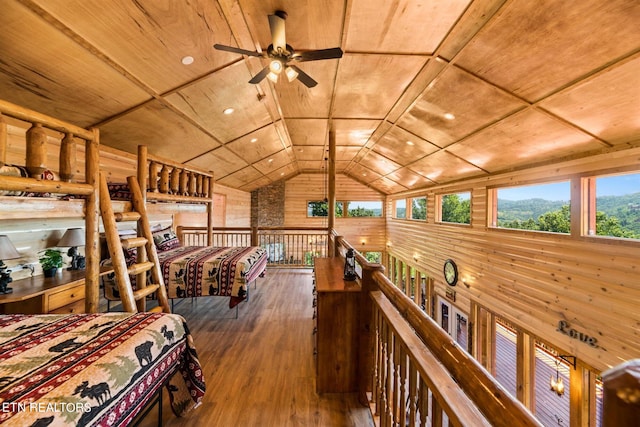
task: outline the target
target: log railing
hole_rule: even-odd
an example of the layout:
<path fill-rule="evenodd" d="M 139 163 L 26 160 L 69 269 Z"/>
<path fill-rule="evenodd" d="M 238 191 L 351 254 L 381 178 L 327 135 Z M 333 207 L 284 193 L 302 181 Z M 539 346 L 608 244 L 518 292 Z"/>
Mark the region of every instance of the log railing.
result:
<path fill-rule="evenodd" d="M 356 261 L 359 266 L 360 279 L 363 293 L 360 308 L 361 336 L 359 350 L 359 379 L 361 400 L 367 399 L 371 406 L 374 418 L 381 426 L 426 425 L 430 426 L 453 425 L 536 426 L 541 425 L 522 403 L 513 397 L 472 357 L 467 353 L 409 298 L 386 277 L 382 266 L 370 263 L 352 246 L 340 236 L 330 232 L 336 256 L 341 256 L 350 248 L 356 250 Z"/>
<path fill-rule="evenodd" d="M 4 176 L 0 175 L 0 190 L 45 193 L 54 193 L 84 197 L 86 274 L 85 311 L 91 313 L 99 311 L 99 285 L 98 208 L 99 140 L 99 133 L 97 129 L 87 130 L 31 110 L 0 100 L 0 167 L 5 164 L 8 132 L 7 128 L 8 124 L 4 116 L 32 124 L 26 133 L 26 151 L 25 167 L 30 177 Z M 53 138 L 51 130 L 60 133 L 60 149 L 58 170 L 61 180 L 42 180 L 41 175 L 47 168 L 56 169 L 46 164 L 48 139 Z M 85 141 L 85 182 L 72 182 L 77 167 L 75 150 L 78 139 Z"/>
<path fill-rule="evenodd" d="M 302 267 L 309 268 L 313 267 L 313 259 L 317 257 L 326 257 L 328 253 L 328 237 L 326 228 L 304 227 L 243 227 L 239 228 L 212 228 L 212 246 L 261 246 L 267 251 L 268 259 L 268 265 L 272 266 L 295 267 Z M 207 227 L 193 227 L 177 226 L 178 237 L 182 244 L 188 246 L 202 246 L 207 245 Z"/>

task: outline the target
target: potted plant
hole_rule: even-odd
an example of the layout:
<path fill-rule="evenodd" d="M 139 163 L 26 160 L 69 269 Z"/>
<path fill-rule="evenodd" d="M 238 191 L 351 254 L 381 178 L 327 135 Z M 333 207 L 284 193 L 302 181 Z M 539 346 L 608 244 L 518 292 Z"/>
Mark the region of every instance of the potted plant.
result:
<path fill-rule="evenodd" d="M 63 264 L 63 260 L 61 251 L 56 249 L 46 249 L 43 254 L 39 259 L 45 277 L 53 277 L 56 273 L 58 268 L 61 268 Z"/>

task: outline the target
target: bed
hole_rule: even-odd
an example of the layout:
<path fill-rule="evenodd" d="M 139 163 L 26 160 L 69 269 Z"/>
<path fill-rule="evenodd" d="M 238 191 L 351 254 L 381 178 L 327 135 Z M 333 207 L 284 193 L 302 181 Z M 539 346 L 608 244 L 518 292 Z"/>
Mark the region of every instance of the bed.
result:
<path fill-rule="evenodd" d="M 254 246 L 244 247 L 211 247 L 185 246 L 158 253 L 169 299 L 199 296 L 230 296 L 229 308 L 232 308 L 248 297 L 249 285 L 264 273 L 267 263 L 267 254 L 263 248 Z"/>
<path fill-rule="evenodd" d="M 199 405 L 205 392 L 204 376 L 186 323 L 180 315 L 160 313 L 102 313 L 66 315 L 0 315 L 0 424 L 56 426 L 77 425 L 105 426 L 110 425 L 128 425 L 165 385 L 168 391 L 173 411 L 180 417 Z"/>

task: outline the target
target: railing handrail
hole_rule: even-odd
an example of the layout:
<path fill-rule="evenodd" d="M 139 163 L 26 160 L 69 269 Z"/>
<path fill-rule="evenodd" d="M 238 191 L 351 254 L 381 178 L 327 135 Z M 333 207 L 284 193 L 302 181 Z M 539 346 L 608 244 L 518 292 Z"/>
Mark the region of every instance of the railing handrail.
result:
<path fill-rule="evenodd" d="M 380 290 L 369 293 L 372 299 L 386 319 L 389 325 L 404 344 L 407 352 L 415 364 L 417 371 L 449 418 L 451 425 L 460 426 L 488 426 L 492 425 L 483 414 L 457 384 L 448 371 L 428 347 L 415 333 L 409 324 L 403 318 L 389 299 Z"/>
<path fill-rule="evenodd" d="M 360 253 L 341 236 L 335 235 L 336 255 L 340 252 L 338 247 L 342 246 L 346 249 L 353 248 L 356 252 L 356 259 L 364 270 L 373 270 L 371 276 L 382 292 L 402 315 L 404 319 L 455 379 L 459 385 L 488 419 L 497 426 L 513 427 L 514 425 L 523 426 L 538 426 L 542 425 L 521 402 L 507 392 L 502 385 L 485 370 L 476 359 L 460 348 L 456 342 L 433 320 L 387 278 L 384 274 L 384 269 L 378 264 L 368 262 Z"/>
<path fill-rule="evenodd" d="M 329 229 L 325 227 L 298 227 L 276 226 L 260 226 L 255 228 L 258 232 L 263 231 L 324 231 L 325 233 Z M 251 232 L 255 227 L 212 227 L 212 231 L 244 231 Z M 176 228 L 188 231 L 206 231 L 208 227 L 204 226 L 179 226 Z"/>

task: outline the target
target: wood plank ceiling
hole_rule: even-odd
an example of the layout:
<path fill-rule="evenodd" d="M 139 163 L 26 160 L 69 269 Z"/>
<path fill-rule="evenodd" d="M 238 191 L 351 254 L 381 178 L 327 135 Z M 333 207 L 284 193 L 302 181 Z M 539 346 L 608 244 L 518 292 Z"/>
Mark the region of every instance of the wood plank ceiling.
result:
<path fill-rule="evenodd" d="M 536 0 L 323 0 L 195 0 L 189 1 L 117 0 L 4 0 L 0 17 L 0 98 L 85 126 L 99 126 L 102 144 L 134 153 L 138 144 L 147 144 L 151 153 L 214 171 L 219 183 L 248 191 L 300 173 L 325 171 L 329 128 L 336 130 L 336 169 L 385 194 L 428 187 L 457 180 L 640 145 L 640 3 L 636 0 Z M 265 60 L 212 49 L 214 42 L 263 52 L 271 42 L 267 16 L 277 10 L 287 11 L 286 42 L 299 51 L 341 46 L 343 58 L 302 63 L 298 66 L 320 83 L 310 90 L 298 81 L 247 83 L 266 64 Z M 181 64 L 184 56 L 194 57 L 192 65 Z M 222 114 L 230 106 L 234 114 Z"/>

